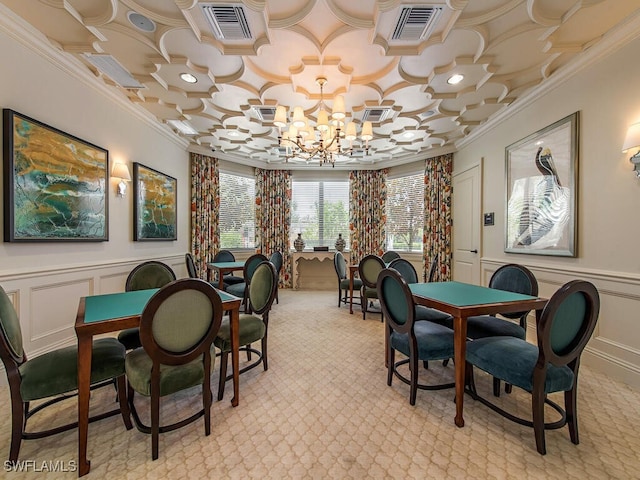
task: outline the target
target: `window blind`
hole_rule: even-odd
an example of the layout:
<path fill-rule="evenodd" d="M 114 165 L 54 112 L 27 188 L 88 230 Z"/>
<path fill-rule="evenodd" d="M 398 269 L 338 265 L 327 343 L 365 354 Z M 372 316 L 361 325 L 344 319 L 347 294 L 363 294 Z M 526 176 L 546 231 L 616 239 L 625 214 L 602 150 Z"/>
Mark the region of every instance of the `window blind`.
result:
<path fill-rule="evenodd" d="M 424 177 L 422 173 L 394 178 L 387 180 L 387 194 L 386 215 L 387 219 L 386 232 L 386 250 L 408 251 L 422 251 L 422 247 L 424 220 Z"/>
<path fill-rule="evenodd" d="M 220 243 L 222 249 L 232 249 L 255 248 L 255 182 L 254 178 L 220 172 L 220 207 L 219 211 Z"/>

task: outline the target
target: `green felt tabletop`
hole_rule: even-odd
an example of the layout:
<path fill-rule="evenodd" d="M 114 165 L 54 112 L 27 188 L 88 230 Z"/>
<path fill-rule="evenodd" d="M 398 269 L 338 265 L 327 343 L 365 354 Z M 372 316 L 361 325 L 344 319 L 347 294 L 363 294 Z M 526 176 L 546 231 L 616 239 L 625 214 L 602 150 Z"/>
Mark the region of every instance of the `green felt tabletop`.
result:
<path fill-rule="evenodd" d="M 440 301 L 452 305 L 460 307 L 474 305 L 478 305 L 509 302 L 535 299 L 536 297 L 480 286 L 452 281 L 450 282 L 441 282 L 419 283 L 409 285 L 411 292 L 416 295 Z"/>
<path fill-rule="evenodd" d="M 140 315 L 148 301 L 159 289 L 144 290 L 89 296 L 85 297 L 85 310 L 84 323 L 88 323 L 101 321 L 118 318 Z M 225 292 L 216 289 L 223 303 L 240 299 Z"/>
<path fill-rule="evenodd" d="M 206 264 L 210 267 L 215 268 L 231 268 L 242 269 L 244 266 L 245 262 L 243 261 L 235 261 L 233 262 L 218 262 L 210 263 Z"/>

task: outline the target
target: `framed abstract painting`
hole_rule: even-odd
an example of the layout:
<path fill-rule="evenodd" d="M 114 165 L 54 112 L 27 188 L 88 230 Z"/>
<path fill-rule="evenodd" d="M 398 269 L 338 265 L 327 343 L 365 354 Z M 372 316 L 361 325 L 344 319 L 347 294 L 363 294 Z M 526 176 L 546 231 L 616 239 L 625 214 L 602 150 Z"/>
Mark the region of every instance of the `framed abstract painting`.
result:
<path fill-rule="evenodd" d="M 4 209 L 4 242 L 95 241 L 108 241 L 108 151 L 48 125 L 9 109 L 3 109 Z"/>
<path fill-rule="evenodd" d="M 177 183 L 176 179 L 144 165 L 134 161 L 133 165 L 134 173 L 134 241 L 168 241 L 177 240 Z"/>
<path fill-rule="evenodd" d="M 579 112 L 575 112 L 511 145 L 506 148 L 506 213 L 505 252 L 575 257 L 577 222 L 576 202 L 577 196 Z"/>

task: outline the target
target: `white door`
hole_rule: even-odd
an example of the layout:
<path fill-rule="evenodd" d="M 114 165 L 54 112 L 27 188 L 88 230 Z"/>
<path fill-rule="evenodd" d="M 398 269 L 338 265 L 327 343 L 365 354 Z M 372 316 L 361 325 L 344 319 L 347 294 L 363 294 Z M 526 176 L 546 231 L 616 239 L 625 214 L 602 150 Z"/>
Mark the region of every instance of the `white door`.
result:
<path fill-rule="evenodd" d="M 481 248 L 481 164 L 454 175 L 452 180 L 453 186 L 452 206 L 453 224 L 453 248 L 452 271 L 453 280 L 473 284 L 481 284 L 480 264 Z"/>

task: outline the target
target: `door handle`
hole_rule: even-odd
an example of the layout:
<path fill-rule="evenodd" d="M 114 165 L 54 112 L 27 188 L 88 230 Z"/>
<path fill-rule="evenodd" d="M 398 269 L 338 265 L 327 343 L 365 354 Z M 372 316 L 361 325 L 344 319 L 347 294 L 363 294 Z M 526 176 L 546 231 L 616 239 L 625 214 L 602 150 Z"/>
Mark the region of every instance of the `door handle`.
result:
<path fill-rule="evenodd" d="M 468 250 L 472 253 L 476 253 L 477 255 L 478 251 L 477 249 L 472 249 L 474 250 Z"/>

